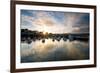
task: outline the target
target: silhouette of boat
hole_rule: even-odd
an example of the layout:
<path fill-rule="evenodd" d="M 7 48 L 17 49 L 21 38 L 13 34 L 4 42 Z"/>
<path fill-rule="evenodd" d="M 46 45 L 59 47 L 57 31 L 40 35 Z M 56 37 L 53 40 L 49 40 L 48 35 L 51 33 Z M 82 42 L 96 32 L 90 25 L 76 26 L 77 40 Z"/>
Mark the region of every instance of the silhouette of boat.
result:
<path fill-rule="evenodd" d="M 45 43 L 45 39 L 44 40 L 43 38 L 42 43 Z"/>

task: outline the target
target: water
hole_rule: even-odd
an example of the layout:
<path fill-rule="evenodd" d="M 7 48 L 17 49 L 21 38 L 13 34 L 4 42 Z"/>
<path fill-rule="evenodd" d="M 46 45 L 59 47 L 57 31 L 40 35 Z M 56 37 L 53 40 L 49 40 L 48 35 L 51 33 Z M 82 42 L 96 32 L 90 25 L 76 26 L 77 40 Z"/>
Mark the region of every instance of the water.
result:
<path fill-rule="evenodd" d="M 31 43 L 21 42 L 21 63 L 36 62 L 40 62 L 55 61 L 62 61 L 77 60 L 84 60 L 89 59 L 89 44 L 88 42 L 80 41 L 74 40 L 76 41 L 68 41 L 70 40 L 64 41 L 62 40 L 58 41 L 54 40 L 56 41 L 52 41 L 52 39 L 45 39 L 45 42 L 42 42 L 43 40 L 32 41 Z"/>

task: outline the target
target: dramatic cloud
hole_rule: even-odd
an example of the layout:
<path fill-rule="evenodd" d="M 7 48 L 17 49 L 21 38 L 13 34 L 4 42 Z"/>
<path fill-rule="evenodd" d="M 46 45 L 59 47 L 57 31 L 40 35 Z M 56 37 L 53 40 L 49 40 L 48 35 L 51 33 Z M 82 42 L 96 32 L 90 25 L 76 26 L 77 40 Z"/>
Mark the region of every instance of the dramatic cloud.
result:
<path fill-rule="evenodd" d="M 32 30 L 43 31 L 51 33 L 76 33 L 85 32 L 89 32 L 89 14 L 87 13 L 83 13 L 67 12 L 60 12 L 50 11 L 46 11 L 30 10 L 21 10 L 21 28 L 26 28 Z"/>
<path fill-rule="evenodd" d="M 32 23 L 33 25 L 36 24 L 40 26 L 44 26 L 43 25 L 47 26 L 51 26 L 55 24 L 53 20 L 48 17 L 39 17 L 39 18 L 34 20 Z"/>

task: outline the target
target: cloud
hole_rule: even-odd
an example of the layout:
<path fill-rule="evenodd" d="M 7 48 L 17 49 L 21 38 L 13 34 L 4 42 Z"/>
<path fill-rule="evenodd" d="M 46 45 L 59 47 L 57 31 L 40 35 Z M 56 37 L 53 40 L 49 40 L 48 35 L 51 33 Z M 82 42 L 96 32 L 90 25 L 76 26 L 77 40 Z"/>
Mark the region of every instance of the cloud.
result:
<path fill-rule="evenodd" d="M 52 16 L 51 16 L 46 12 L 39 11 L 38 13 L 37 11 L 36 18 L 32 23 L 34 25 L 35 24 L 41 26 L 45 25 L 46 26 L 52 26 L 56 24 L 56 23 Z"/>
<path fill-rule="evenodd" d="M 65 18 L 64 25 L 70 28 L 70 29 L 73 33 L 77 33 L 78 31 L 78 33 L 83 32 L 89 32 L 89 14 L 87 13 L 73 13 L 69 12 L 71 13 L 66 13 L 64 14 Z"/>
<path fill-rule="evenodd" d="M 33 19 L 32 17 L 24 15 L 21 15 L 21 28 L 28 28 L 32 26 L 31 23 Z"/>
<path fill-rule="evenodd" d="M 40 17 L 42 18 L 35 19 L 32 23 L 34 25 L 35 24 L 41 26 L 45 25 L 46 26 L 53 26 L 55 24 L 52 19 L 44 17 Z"/>
<path fill-rule="evenodd" d="M 41 11 L 35 10 L 35 11 L 33 10 L 29 11 L 31 10 L 27 11 L 29 10 L 23 10 L 26 11 L 22 13 L 21 18 L 21 26 L 24 28 L 28 28 L 28 29 L 40 31 L 44 31 L 52 33 L 74 33 L 79 32 L 77 33 L 82 32 L 89 32 L 89 14 L 87 13 L 83 13 L 67 12 L 62 12 L 46 11 Z"/>

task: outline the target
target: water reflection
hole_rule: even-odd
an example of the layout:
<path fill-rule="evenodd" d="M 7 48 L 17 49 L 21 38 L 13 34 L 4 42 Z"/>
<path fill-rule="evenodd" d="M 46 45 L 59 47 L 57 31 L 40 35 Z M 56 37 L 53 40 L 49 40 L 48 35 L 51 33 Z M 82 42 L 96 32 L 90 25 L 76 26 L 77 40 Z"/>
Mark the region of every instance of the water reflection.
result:
<path fill-rule="evenodd" d="M 49 39 L 45 39 L 45 41 L 42 40 L 32 41 L 32 43 L 21 42 L 21 61 L 22 63 L 27 62 L 35 62 L 50 61 L 62 61 L 67 60 L 65 61 L 70 60 L 80 60 L 89 59 L 89 43 L 87 42 L 80 41 L 74 40 L 76 41 L 71 41 L 67 40 L 67 41 L 60 40 L 59 42 L 55 40 Z M 43 43 L 44 42 L 46 43 Z"/>

